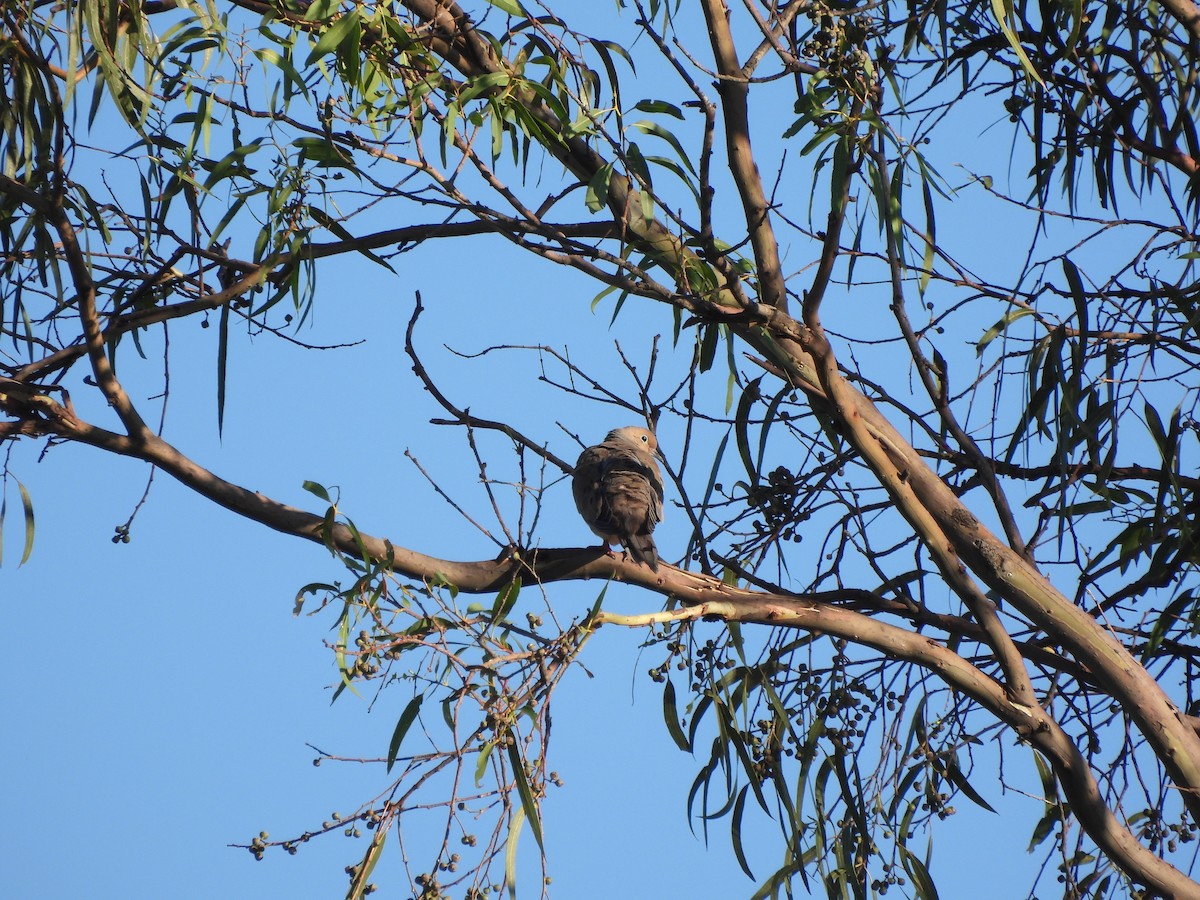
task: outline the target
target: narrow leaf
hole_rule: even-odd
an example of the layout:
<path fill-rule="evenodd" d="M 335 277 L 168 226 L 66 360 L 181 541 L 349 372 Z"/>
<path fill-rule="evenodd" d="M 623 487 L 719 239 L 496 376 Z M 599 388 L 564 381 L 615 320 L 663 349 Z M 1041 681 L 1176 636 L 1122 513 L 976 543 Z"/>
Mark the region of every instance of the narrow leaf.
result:
<path fill-rule="evenodd" d="M 991 0 L 991 6 L 993 14 L 1011 48 L 1016 54 L 1022 67 L 1031 78 L 1044 87 L 1044 82 L 1040 75 L 1021 46 L 1020 42 L 1011 25 L 1010 20 L 1012 12 L 1012 0 Z"/>
<path fill-rule="evenodd" d="M 742 839 L 742 820 L 744 815 L 746 798 L 748 793 L 749 785 L 745 785 L 740 792 L 735 805 L 731 825 L 731 838 L 736 858 L 744 873 L 751 879 L 755 878 L 745 857 Z"/>
<path fill-rule="evenodd" d="M 515 604 L 521 589 L 522 583 L 519 576 L 500 590 L 494 603 L 491 615 L 493 623 L 498 623 L 504 620 Z"/>
<path fill-rule="evenodd" d="M 379 827 L 374 834 L 361 863 L 355 870 L 346 896 L 347 900 L 359 900 L 367 895 L 367 889 L 370 877 L 378 861 L 381 856 L 387 829 Z"/>
<path fill-rule="evenodd" d="M 749 420 L 751 409 L 761 396 L 760 386 L 761 376 L 747 383 L 739 400 L 735 420 L 735 438 L 740 455 L 752 488 L 757 487 L 759 480 L 759 473 L 754 464 L 751 454 L 749 436 Z"/>
<path fill-rule="evenodd" d="M 487 766 L 490 756 L 496 745 L 494 741 L 486 741 L 480 753 L 476 764 L 475 773 L 475 781 L 476 787 L 479 787 L 487 770 Z"/>
<path fill-rule="evenodd" d="M 511 900 L 516 900 L 516 862 L 518 842 L 525 815 L 523 808 L 516 808 L 513 813 L 510 824 L 505 853 L 505 880 Z"/>
<path fill-rule="evenodd" d="M 995 809 L 987 802 L 969 782 L 959 767 L 956 759 L 952 756 L 945 760 L 945 766 L 944 773 L 950 782 L 979 806 L 995 814 Z"/>
<path fill-rule="evenodd" d="M 25 537 L 23 553 L 19 566 L 24 564 L 29 559 L 33 549 L 35 526 L 34 513 L 29 493 L 23 483 L 17 480 L 18 487 L 22 500 L 25 524 Z"/>
<path fill-rule="evenodd" d="M 228 348 L 230 304 L 226 303 L 221 306 L 218 331 L 217 382 L 217 404 L 218 434 L 219 438 L 223 436 L 223 422 L 226 394 L 226 383 Z"/>
<path fill-rule="evenodd" d="M 676 702 L 676 693 L 672 681 L 668 678 L 665 683 L 663 695 L 663 715 L 670 735 L 678 747 L 685 752 L 691 752 L 692 749 L 681 727 L 679 714 Z"/>
<path fill-rule="evenodd" d="M 932 878 L 929 873 L 925 863 L 902 844 L 897 844 L 903 866 L 913 882 L 916 897 L 920 900 L 936 900 L 939 896 Z"/>
<path fill-rule="evenodd" d="M 396 760 L 399 748 L 405 735 L 416 718 L 424 699 L 424 694 L 418 694 L 412 698 L 403 711 L 396 725 L 389 745 L 386 770 L 389 774 Z"/>
<path fill-rule="evenodd" d="M 487 0 L 491 5 L 512 16 L 524 16 L 525 12 L 516 0 Z"/>
<path fill-rule="evenodd" d="M 1012 323 L 1026 316 L 1033 314 L 1033 310 L 1028 308 L 1017 308 L 1006 313 L 992 326 L 988 329 L 976 344 L 977 354 L 981 354 L 984 348 L 1001 333 L 1007 330 Z"/>
<path fill-rule="evenodd" d="M 525 771 L 524 764 L 515 741 L 507 746 L 509 760 L 513 770 L 514 781 L 521 799 L 523 809 L 540 849 L 544 852 L 544 847 L 539 813 L 534 796 Z"/>
<path fill-rule="evenodd" d="M 598 212 L 606 206 L 607 202 L 610 181 L 613 171 L 613 163 L 608 163 L 600 168 L 589 181 L 585 199 L 586 207 L 593 213 Z"/>
<path fill-rule="evenodd" d="M 306 60 L 306 67 L 310 67 L 325 55 L 335 50 L 349 37 L 351 30 L 360 27 L 360 14 L 357 9 L 347 14 L 342 16 L 333 22 L 322 34 Z"/>

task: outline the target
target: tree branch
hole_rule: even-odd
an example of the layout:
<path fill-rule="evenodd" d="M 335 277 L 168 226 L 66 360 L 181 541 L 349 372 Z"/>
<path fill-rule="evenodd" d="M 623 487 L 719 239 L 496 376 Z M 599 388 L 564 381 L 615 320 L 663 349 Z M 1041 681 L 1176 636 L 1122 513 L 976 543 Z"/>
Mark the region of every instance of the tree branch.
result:
<path fill-rule="evenodd" d="M 1015 731 L 1052 764 L 1071 809 L 1099 846 L 1134 878 L 1159 893 L 1176 898 L 1200 898 L 1200 886 L 1141 844 L 1107 806 L 1087 762 L 1072 740 L 1044 710 L 1015 703 L 1000 685 L 949 649 L 922 636 L 844 609 L 776 596 L 760 595 L 723 585 L 715 588 L 716 580 L 701 575 L 670 570 L 663 586 L 689 606 L 679 610 L 630 616 L 601 611 L 594 621 L 597 626 L 609 623 L 639 627 L 650 624 L 710 617 L 728 621 L 797 628 L 816 633 L 824 633 L 877 649 L 892 658 L 906 660 L 936 674 L 952 688 L 970 697 Z M 683 575 L 684 584 L 674 584 Z"/>
<path fill-rule="evenodd" d="M 719 78 L 717 87 L 721 97 L 729 164 L 742 201 L 749 235 L 754 254 L 761 301 L 769 306 L 784 311 L 787 307 L 787 293 L 778 252 L 778 245 L 770 220 L 770 209 L 751 145 L 748 114 L 748 76 L 738 61 L 728 20 L 729 12 L 723 0 L 704 0 L 703 7 Z"/>

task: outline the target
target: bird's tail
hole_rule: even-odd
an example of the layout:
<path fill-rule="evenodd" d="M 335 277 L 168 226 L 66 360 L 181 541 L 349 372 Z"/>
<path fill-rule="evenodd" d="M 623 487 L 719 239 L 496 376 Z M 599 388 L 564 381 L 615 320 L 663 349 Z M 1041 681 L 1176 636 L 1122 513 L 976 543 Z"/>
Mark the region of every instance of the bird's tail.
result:
<path fill-rule="evenodd" d="M 648 534 L 636 534 L 629 537 L 624 546 L 634 561 L 645 564 L 654 572 L 658 572 L 658 555 L 656 546 L 652 537 Z"/>

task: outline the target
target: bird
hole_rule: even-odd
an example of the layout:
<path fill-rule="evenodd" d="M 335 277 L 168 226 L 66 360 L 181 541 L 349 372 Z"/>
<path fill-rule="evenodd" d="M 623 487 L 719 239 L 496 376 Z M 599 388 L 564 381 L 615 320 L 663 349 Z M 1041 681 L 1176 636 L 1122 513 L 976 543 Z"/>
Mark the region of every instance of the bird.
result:
<path fill-rule="evenodd" d="M 577 508 L 589 528 L 604 541 L 604 545 L 620 544 L 635 562 L 644 563 L 653 571 L 658 572 L 658 552 L 651 534 L 663 514 L 663 480 L 655 458 L 658 446 L 655 435 L 646 428 L 627 426 L 610 431 L 602 443 L 586 448 L 580 455 L 573 474 L 572 489 Z"/>

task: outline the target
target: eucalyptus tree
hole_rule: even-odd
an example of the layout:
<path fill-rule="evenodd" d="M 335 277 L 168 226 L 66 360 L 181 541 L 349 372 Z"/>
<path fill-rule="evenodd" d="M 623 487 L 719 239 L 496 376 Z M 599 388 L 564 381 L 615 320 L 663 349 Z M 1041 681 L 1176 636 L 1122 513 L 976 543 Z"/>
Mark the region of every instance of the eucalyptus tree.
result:
<path fill-rule="evenodd" d="M 726 818 L 745 869 L 744 825 L 760 806 L 778 832 L 778 867 L 757 889 L 765 897 L 823 885 L 830 896 L 937 892 L 920 846 L 962 802 L 985 806 L 1005 752 L 1035 760 L 1044 804 L 1030 837 L 1067 896 L 1200 895 L 1188 849 L 1200 811 L 1200 736 L 1192 687 L 1197 613 L 1197 220 L 1200 11 L 1190 0 L 1054 3 L 625 0 L 602 10 L 511 0 L 462 7 L 448 0 L 44 3 L 24 0 L 3 5 L 0 440 L 45 446 L 67 442 L 145 462 L 240 517 L 330 548 L 351 572 L 349 585 L 306 584 L 296 606 L 328 605 L 343 690 L 372 683 L 400 697 L 380 795 L 341 821 L 283 840 L 253 840 L 258 857 L 352 824 L 371 835 L 349 878 L 352 896 L 368 891 L 387 836 L 419 809 L 441 811 L 439 839 L 407 855 L 414 892 L 477 898 L 512 876 L 511 837 L 525 827 L 542 843 L 541 799 L 556 777 L 546 751 L 552 692 L 599 626 L 627 626 L 648 643 L 664 701 L 664 736 L 700 762 L 687 807 L 706 829 Z M 655 571 L 619 554 L 554 545 L 537 528 L 556 473 L 572 471 L 572 422 L 549 434 L 537 417 L 501 423 L 436 382 L 422 363 L 418 301 L 404 346 L 413 369 L 476 455 L 503 552 L 487 560 L 445 560 L 359 529 L 323 486 L 308 511 L 245 488 L 180 451 L 124 378 L 165 346 L 167 323 L 216 321 L 217 395 L 223 403 L 231 328 L 291 338 L 328 299 L 322 274 L 335 259 L 388 268 L 431 245 L 483 236 L 509 258 L 575 269 L 594 289 L 595 332 L 566 334 L 531 320 L 525 352 L 538 354 L 545 384 L 659 430 L 674 517 L 689 536 Z M 638 305 L 658 312 L 669 340 L 647 340 L 621 371 L 590 373 L 569 354 Z M 636 586 L 646 612 L 552 615 L 557 583 L 595 577 Z M 714 639 L 697 639 L 701 621 L 724 623 Z M 4 474 L 8 492 L 20 475 L 10 451 Z"/>

